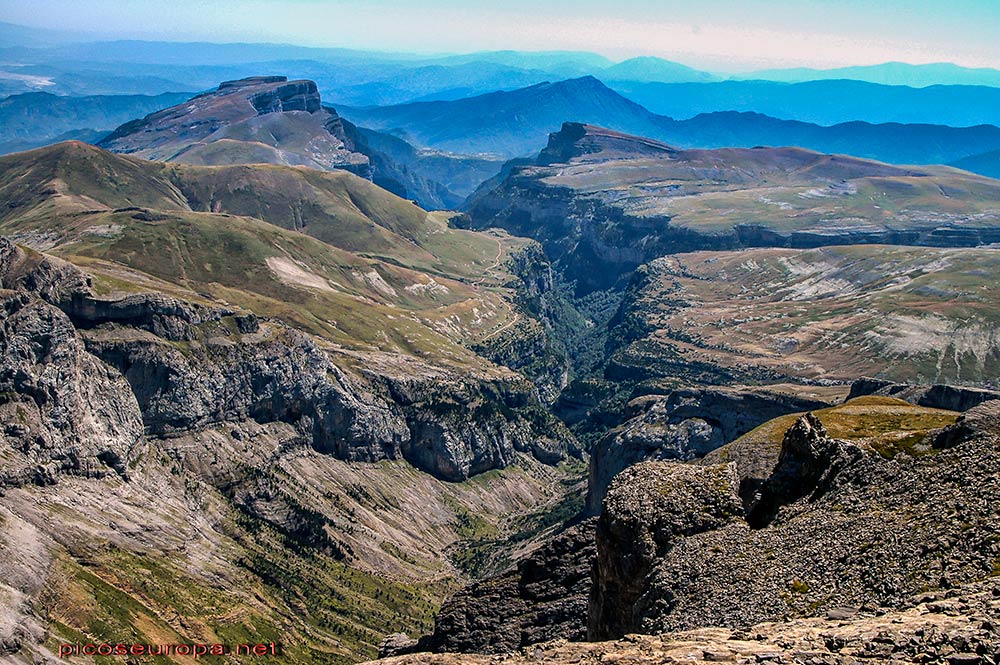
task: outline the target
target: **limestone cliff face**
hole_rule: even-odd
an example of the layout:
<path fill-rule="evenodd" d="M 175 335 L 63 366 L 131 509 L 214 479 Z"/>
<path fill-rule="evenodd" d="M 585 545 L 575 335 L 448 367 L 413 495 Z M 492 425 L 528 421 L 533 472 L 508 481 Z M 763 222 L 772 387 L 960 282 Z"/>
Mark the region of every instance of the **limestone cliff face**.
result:
<path fill-rule="evenodd" d="M 920 406 L 958 411 L 966 411 L 986 401 L 1000 399 L 1000 391 L 942 384 L 928 385 L 919 385 L 895 383 L 879 379 L 863 378 L 852 383 L 850 392 L 847 399 L 868 395 L 878 395 L 895 397 Z"/>
<path fill-rule="evenodd" d="M 589 514 L 598 515 L 606 491 L 616 474 L 638 462 L 657 459 L 689 461 L 703 456 L 768 421 L 781 415 L 826 407 L 829 403 L 759 388 L 706 388 L 677 389 L 665 395 L 652 395 L 630 401 L 625 414 L 626 422 L 603 437 L 591 452 L 590 475 L 586 508 Z"/>
<path fill-rule="evenodd" d="M 87 351 L 83 341 L 65 314 L 41 300 L 17 292 L 0 299 L 0 420 L 0 457 L 3 461 L 0 486 L 18 486 L 32 482 L 42 484 L 52 483 L 60 473 L 98 477 L 113 471 L 125 477 L 133 449 L 142 434 L 141 414 L 135 398 L 121 375 Z"/>
<path fill-rule="evenodd" d="M 253 94 L 248 98 L 251 104 L 259 114 L 288 111 L 301 111 L 312 113 L 319 111 L 322 107 L 319 92 L 314 81 L 296 81 L 290 82 L 282 81 L 280 85 Z"/>
<path fill-rule="evenodd" d="M 995 506 L 1000 497 L 1000 483 L 994 471 L 1000 460 L 1000 401 L 991 401 L 969 410 L 956 425 L 928 437 L 926 454 L 887 453 L 862 443 L 832 439 L 815 415 L 802 416 L 785 434 L 778 463 L 765 483 L 750 496 L 736 497 L 737 465 L 701 467 L 700 471 L 671 462 L 644 462 L 624 472 L 611 484 L 598 527 L 594 588 L 590 609 L 590 637 L 609 638 L 632 632 L 657 633 L 711 626 L 741 629 L 763 622 L 821 614 L 843 607 L 907 608 L 921 591 L 950 589 L 990 577 L 1000 556 L 1000 527 L 995 520 Z"/>
<path fill-rule="evenodd" d="M 665 552 L 679 539 L 718 529 L 741 518 L 744 509 L 737 493 L 738 485 L 735 465 L 693 466 L 675 462 L 646 463 L 633 466 L 620 475 L 607 495 L 597 529 L 597 552 L 594 568 L 594 584 L 590 599 L 588 639 L 597 641 L 633 632 L 641 632 L 643 614 L 650 604 L 646 591 L 647 579 Z"/>
<path fill-rule="evenodd" d="M 53 444 L 39 446 L 50 453 L 32 452 L 15 476 L 26 477 L 29 461 L 70 460 L 61 463 L 69 469 L 77 457 L 106 459 L 119 467 L 140 433 L 171 437 L 217 423 L 246 421 L 291 423 L 316 450 L 350 462 L 402 459 L 444 480 L 458 480 L 512 463 L 519 451 L 554 464 L 565 457 L 570 435 L 538 405 L 531 383 L 517 376 L 461 376 L 414 360 L 398 373 L 348 367 L 306 335 L 278 323 L 224 309 L 188 303 L 160 294 L 140 294 L 112 302 L 91 294 L 85 276 L 64 262 L 24 252 L 4 240 L 0 241 L 0 286 L 17 290 L 7 300 L 3 343 L 7 348 L 2 367 L 11 402 L 32 401 L 50 429 L 72 434 L 71 440 L 101 447 L 85 454 Z M 28 424 L 14 433 L 29 438 L 36 436 Z M 45 376 L 51 387 L 37 387 L 39 376 Z M 95 402 L 89 409 L 79 408 L 87 399 Z"/>

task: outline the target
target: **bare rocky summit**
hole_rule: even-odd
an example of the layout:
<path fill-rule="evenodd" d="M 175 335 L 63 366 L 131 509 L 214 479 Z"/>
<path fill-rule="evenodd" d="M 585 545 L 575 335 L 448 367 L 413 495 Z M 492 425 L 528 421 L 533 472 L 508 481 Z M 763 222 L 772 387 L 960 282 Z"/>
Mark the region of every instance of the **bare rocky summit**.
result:
<path fill-rule="evenodd" d="M 1000 488 L 995 470 L 1000 458 L 1000 430 L 995 429 L 1000 402 L 992 401 L 970 410 L 954 425 L 917 441 L 900 439 L 892 446 L 833 439 L 814 415 L 803 416 L 786 432 L 777 464 L 761 488 L 739 482 L 710 484 L 719 495 L 707 494 L 680 505 L 649 512 L 645 505 L 668 500 L 675 485 L 690 483 L 691 468 L 667 462 L 646 462 L 621 473 L 611 487 L 598 528 L 598 561 L 590 619 L 590 637 L 609 638 L 632 632 L 659 633 L 710 626 L 744 629 L 758 623 L 815 615 L 842 606 L 899 609 L 909 607 L 915 594 L 928 590 L 946 590 L 980 581 L 995 573 L 1000 556 L 1000 527 L 994 511 Z M 736 473 L 737 462 L 728 467 L 706 466 L 699 471 L 706 480 L 726 467 Z M 743 501 L 738 510 L 720 514 L 719 507 Z M 666 520 L 683 528 L 664 531 L 656 525 Z M 619 524 L 637 524 L 644 528 L 614 528 Z M 624 603 L 606 603 L 608 597 L 625 599 Z"/>

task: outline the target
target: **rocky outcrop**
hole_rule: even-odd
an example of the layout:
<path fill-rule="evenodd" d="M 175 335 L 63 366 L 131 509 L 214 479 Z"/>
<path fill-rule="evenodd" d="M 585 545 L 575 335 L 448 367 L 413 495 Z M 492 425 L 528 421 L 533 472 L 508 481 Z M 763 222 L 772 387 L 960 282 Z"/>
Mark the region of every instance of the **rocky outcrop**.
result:
<path fill-rule="evenodd" d="M 777 466 L 756 496 L 743 497 L 749 510 L 746 520 L 728 492 L 708 510 L 695 500 L 678 507 L 645 511 L 641 506 L 654 504 L 665 487 L 692 482 L 689 468 L 675 463 L 649 462 L 631 467 L 612 484 L 598 528 L 598 560 L 591 614 L 591 636 L 613 637 L 631 631 L 654 633 L 717 626 L 741 630 L 762 622 L 825 614 L 846 606 L 871 612 L 910 608 L 921 591 L 943 592 L 990 577 L 1000 559 L 1000 527 L 995 518 L 995 506 L 1000 497 L 1000 481 L 994 472 L 1000 459 L 1000 400 L 975 407 L 957 424 L 930 438 L 926 452 L 886 456 L 862 441 L 852 443 L 831 438 L 815 416 L 803 416 L 786 432 Z M 653 537 L 663 519 L 685 519 L 691 510 L 708 525 L 664 538 Z M 625 598 L 623 614 L 608 612 L 607 598 Z M 731 508 L 721 517 L 719 504 Z"/>
<path fill-rule="evenodd" d="M 322 108 L 320 96 L 315 81 L 299 81 L 287 82 L 286 77 L 267 77 L 271 78 L 281 78 L 283 84 L 252 94 L 249 98 L 251 105 L 261 114 L 289 111 L 303 111 L 309 113 L 317 112 Z M 220 85 L 220 90 L 224 88 Z"/>
<path fill-rule="evenodd" d="M 404 648 L 394 647 L 396 653 L 420 651 L 499 654 L 553 639 L 580 641 L 586 638 L 587 608 L 591 585 L 591 567 L 594 554 L 594 520 L 572 527 L 551 539 L 518 563 L 515 568 L 496 577 L 473 583 L 460 591 L 444 604 L 436 619 L 434 633 Z M 394 652 L 386 647 L 381 656 L 390 655 Z"/>
<path fill-rule="evenodd" d="M 86 350 L 85 343 L 66 313 L 49 303 L 72 301 L 88 288 L 88 279 L 70 264 L 23 250 L 0 238 L 0 289 L 0 330 L 0 423 L 0 456 L 3 460 L 0 485 L 22 485 L 29 482 L 52 483 L 61 472 L 98 477 L 112 471 L 126 477 L 126 466 L 141 435 L 142 421 L 139 406 L 122 376 Z"/>
<path fill-rule="evenodd" d="M 619 475 L 606 497 L 597 529 L 597 547 L 589 612 L 588 639 L 601 640 L 631 632 L 642 632 L 642 616 L 655 604 L 646 594 L 647 579 L 667 549 L 680 539 L 720 528 L 742 517 L 743 507 L 737 494 L 738 486 L 734 465 L 701 467 L 672 462 L 646 462 L 634 466 Z"/>
<path fill-rule="evenodd" d="M 701 457 L 768 421 L 782 415 L 830 406 L 820 400 L 757 388 L 732 388 L 716 387 L 675 390 L 666 395 L 652 395 L 632 400 L 625 411 L 626 422 L 605 435 L 591 451 L 590 474 L 586 507 L 589 514 L 595 515 L 599 512 L 606 491 L 615 476 L 630 465 L 646 460 L 676 460 L 687 461 Z"/>
<path fill-rule="evenodd" d="M 541 165 L 587 161 L 600 161 L 610 159 L 653 157 L 667 157 L 678 152 L 675 148 L 655 140 L 626 134 L 596 126 L 573 122 L 565 122 L 560 130 L 549 135 L 547 146 L 538 154 L 537 163 Z"/>
<path fill-rule="evenodd" d="M 920 406 L 957 411 L 966 411 L 986 401 L 1000 399 L 1000 391 L 969 387 L 947 385 L 943 384 L 925 385 L 904 384 L 872 378 L 862 378 L 852 383 L 848 399 L 868 395 L 878 395 L 895 397 Z"/>

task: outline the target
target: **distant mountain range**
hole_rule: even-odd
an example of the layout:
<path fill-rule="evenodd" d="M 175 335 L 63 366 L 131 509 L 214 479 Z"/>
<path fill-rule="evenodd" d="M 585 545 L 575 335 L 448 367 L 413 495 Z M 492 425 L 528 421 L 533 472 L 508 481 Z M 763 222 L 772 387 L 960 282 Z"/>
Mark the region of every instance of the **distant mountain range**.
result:
<path fill-rule="evenodd" d="M 969 156 L 955 161 L 950 165 L 963 169 L 991 177 L 1000 179 L 1000 150 L 994 150 L 983 153 Z"/>
<path fill-rule="evenodd" d="M 795 146 L 904 164 L 952 164 L 986 175 L 996 175 L 995 158 L 966 159 L 1000 149 L 1000 129 L 990 123 L 961 128 L 929 123 L 876 123 L 852 121 L 823 126 L 825 122 L 862 113 L 866 105 L 872 109 L 892 107 L 921 120 L 931 107 L 949 107 L 955 121 L 1000 116 L 1000 89 L 958 86 L 917 89 L 844 81 L 824 81 L 799 84 L 748 82 L 615 84 L 660 110 L 693 111 L 720 106 L 735 98 L 750 108 L 766 108 L 779 116 L 786 113 L 816 116 L 817 124 L 751 112 L 727 111 L 700 113 L 682 120 L 654 112 L 589 76 L 451 100 L 440 100 L 376 107 L 335 106 L 351 122 L 334 132 L 340 141 L 359 144 L 373 166 L 376 182 L 431 209 L 456 207 L 479 183 L 497 173 L 503 160 L 536 153 L 545 143 L 550 132 L 566 121 L 584 122 L 661 140 L 682 148 Z M 185 104 L 191 93 L 173 93 L 156 96 L 105 96 L 71 97 L 28 92 L 0 100 L 0 151 L 11 152 L 71 138 L 95 142 L 117 125 L 166 108 L 146 125 L 120 129 L 112 149 L 155 158 L 194 163 L 241 163 L 257 161 L 290 164 L 315 162 L 315 140 L 327 141 L 326 120 L 307 113 L 293 121 L 290 115 L 228 118 L 215 113 L 208 93 L 196 97 L 198 110 Z M 152 131 L 165 121 L 184 128 L 192 119 L 199 114 L 198 137 L 188 137 L 192 130 Z M 322 106 L 315 84 L 308 95 L 317 110 Z M 950 94 L 963 103 L 943 104 Z"/>
<path fill-rule="evenodd" d="M 923 87 L 942 84 L 1000 86 L 1000 70 L 987 68 L 968 68 L 949 63 L 938 63 L 917 65 L 899 62 L 890 62 L 876 65 L 823 69 L 800 68 L 765 70 L 730 77 L 734 79 L 753 80 L 764 80 L 788 82 L 800 82 L 814 80 L 849 79 L 887 85 L 902 85 L 914 87 Z"/>
<path fill-rule="evenodd" d="M 986 150 L 1000 149 L 1000 128 L 988 125 L 960 129 L 941 125 L 851 122 L 828 127 L 796 121 L 778 119 L 755 113 L 721 112 L 702 114 L 682 121 L 656 114 L 612 90 L 591 76 L 554 83 L 545 83 L 515 91 L 494 93 L 453 101 L 426 102 L 374 108 L 338 108 L 344 116 L 357 124 L 398 136 L 418 146 L 468 154 L 487 153 L 511 158 L 531 154 L 543 147 L 550 131 L 568 119 L 662 140 L 679 147 L 751 147 L 759 145 L 803 147 L 824 152 L 848 154 L 889 162 L 918 164 L 949 163 Z"/>
<path fill-rule="evenodd" d="M 610 90 L 595 78 L 590 76 L 553 83 L 543 83 L 513 91 L 495 92 L 459 100 L 411 103 L 402 105 L 368 108 L 337 107 L 342 114 L 356 124 L 391 133 L 419 146 L 467 154 L 486 153 L 510 158 L 536 152 L 544 146 L 548 133 L 569 119 L 610 127 L 635 134 L 653 136 L 658 133 L 657 118 L 643 107 Z"/>
<path fill-rule="evenodd" d="M 709 72 L 658 57 L 642 56 L 616 63 L 603 56 L 586 52 L 564 51 L 535 52 L 493 51 L 441 56 L 259 43 L 158 42 L 133 40 L 95 41 L 95 36 L 40 30 L 0 22 L 0 86 L 0 95 L 43 90 L 59 94 L 157 94 L 170 91 L 207 89 L 219 81 L 263 74 L 283 74 L 315 80 L 324 98 L 334 103 L 361 106 L 460 98 L 500 90 L 510 90 L 543 82 L 592 75 L 606 82 L 655 83 L 700 83 L 759 80 L 792 83 L 812 80 L 849 79 L 879 84 L 912 86 L 951 85 L 1000 86 L 1000 70 L 971 69 L 949 64 L 913 65 L 898 63 L 825 70 L 798 69 L 770 70 L 733 75 Z M 774 114 L 770 109 L 728 105 L 703 110 L 750 110 Z M 934 123 L 949 124 L 944 118 L 927 118 Z M 885 117 L 886 121 L 911 121 L 902 117 Z M 812 117 L 782 116 L 811 121 Z M 875 120 L 865 115 L 849 119 Z"/>
<path fill-rule="evenodd" d="M 895 85 L 891 86 L 852 80 L 826 80 L 789 83 L 762 81 L 730 81 L 699 83 L 673 83 L 614 81 L 604 78 L 610 87 L 653 112 L 680 119 L 720 110 L 757 112 L 774 117 L 828 125 L 851 121 L 941 124 L 958 127 L 986 124 L 1000 125 L 1000 88 L 968 85 L 934 86 L 917 88 Z"/>

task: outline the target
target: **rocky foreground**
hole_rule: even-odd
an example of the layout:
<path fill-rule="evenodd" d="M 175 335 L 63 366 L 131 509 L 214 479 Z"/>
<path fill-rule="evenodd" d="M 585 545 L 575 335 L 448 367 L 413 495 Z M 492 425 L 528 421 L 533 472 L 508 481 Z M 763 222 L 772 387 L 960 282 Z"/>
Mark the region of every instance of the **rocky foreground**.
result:
<path fill-rule="evenodd" d="M 458 654 L 417 654 L 374 661 L 384 665 L 434 664 L 443 665 L 565 663 L 618 663 L 625 665 L 680 663 L 803 663 L 813 665 L 844 665 L 856 663 L 946 663 L 953 665 L 974 665 L 1000 662 L 1000 579 L 994 579 L 962 589 L 922 594 L 914 599 L 917 605 L 905 610 L 888 612 L 875 608 L 837 607 L 818 617 L 757 625 L 744 630 L 708 628 L 658 635 L 628 635 L 616 641 L 578 643 L 557 640 L 527 647 L 515 653 L 493 656 Z"/>

